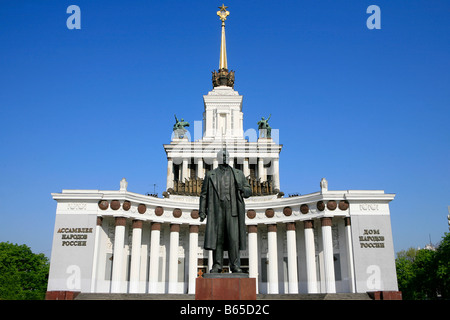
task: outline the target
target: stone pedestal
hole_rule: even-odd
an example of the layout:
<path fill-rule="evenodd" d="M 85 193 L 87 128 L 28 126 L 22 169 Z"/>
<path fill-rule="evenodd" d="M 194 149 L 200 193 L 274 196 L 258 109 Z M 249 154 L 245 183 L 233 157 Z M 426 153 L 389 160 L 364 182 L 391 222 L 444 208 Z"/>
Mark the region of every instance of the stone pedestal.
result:
<path fill-rule="evenodd" d="M 196 285 L 195 300 L 256 300 L 256 278 L 249 278 L 247 274 L 203 274 L 203 277 L 196 278 Z"/>
<path fill-rule="evenodd" d="M 45 300 L 74 300 L 76 297 L 80 292 L 68 291 L 47 291 L 46 293 Z"/>

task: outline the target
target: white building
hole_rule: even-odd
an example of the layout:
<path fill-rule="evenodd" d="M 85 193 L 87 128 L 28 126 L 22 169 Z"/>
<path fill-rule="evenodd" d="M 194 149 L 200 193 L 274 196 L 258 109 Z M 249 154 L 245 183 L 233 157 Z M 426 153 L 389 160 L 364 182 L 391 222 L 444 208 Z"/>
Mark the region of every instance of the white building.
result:
<path fill-rule="evenodd" d="M 279 161 L 282 146 L 276 143 L 276 133 L 249 131 L 244 136 L 242 95 L 234 90 L 234 72 L 228 70 L 225 45 L 225 20 L 227 15 L 225 8 L 218 12 L 222 22 L 222 41 L 219 71 L 213 74 L 213 89 L 204 96 L 203 128 L 201 138 L 192 142 L 179 131 L 175 131 L 171 143 L 164 145 L 167 156 L 167 190 L 162 198 L 128 192 L 126 179 L 121 180 L 119 190 L 66 190 L 51 195 L 57 202 L 55 226 L 48 287 L 48 291 L 70 291 L 112 293 L 195 293 L 195 277 L 211 269 L 210 251 L 202 250 L 205 222 L 199 222 L 198 211 L 200 186 L 206 171 L 217 167 L 216 153 L 225 145 L 230 154 L 230 165 L 242 170 L 252 186 L 253 196 L 246 200 L 246 222 L 248 229 L 248 249 L 241 254 L 241 264 L 257 282 L 258 293 L 280 294 L 385 291 L 398 291 L 389 206 L 395 195 L 376 190 L 328 190 L 328 182 L 322 178 L 319 191 L 300 196 L 286 197 L 280 192 Z M 245 138 L 255 134 L 255 143 Z"/>

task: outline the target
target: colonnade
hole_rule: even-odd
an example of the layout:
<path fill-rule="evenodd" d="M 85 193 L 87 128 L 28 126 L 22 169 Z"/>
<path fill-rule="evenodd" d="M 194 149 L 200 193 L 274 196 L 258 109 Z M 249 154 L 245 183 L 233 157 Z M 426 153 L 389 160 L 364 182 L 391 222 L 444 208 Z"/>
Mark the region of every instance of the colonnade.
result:
<path fill-rule="evenodd" d="M 189 164 L 196 166 L 196 177 L 200 178 L 204 178 L 206 170 L 206 166 L 209 162 L 214 170 L 220 164 L 216 158 L 209 159 L 197 158 L 184 158 L 174 162 L 173 158 L 168 158 L 167 173 L 167 189 L 172 188 L 175 180 L 174 164 L 179 164 L 177 175 L 182 182 L 190 178 Z M 274 189 L 280 189 L 279 164 L 279 158 L 271 158 L 269 167 L 266 166 L 264 158 L 260 157 L 261 158 L 245 158 L 241 159 L 243 166 L 239 168 L 243 171 L 245 177 L 250 176 L 250 165 L 254 163 L 257 174 L 256 173 L 256 178 L 260 178 L 261 182 L 267 181 L 269 174 L 273 181 Z M 235 163 L 234 158 L 230 158 L 229 163 L 230 166 L 235 167 Z"/>
<path fill-rule="evenodd" d="M 307 293 L 319 293 L 317 274 L 315 241 L 314 234 L 314 223 L 320 223 L 321 233 L 321 243 L 323 251 L 323 265 L 324 285 L 326 293 L 336 293 L 336 286 L 333 256 L 332 223 L 332 217 L 323 217 L 319 219 L 285 223 L 286 234 L 288 293 L 292 294 L 299 293 L 299 276 L 298 260 L 299 250 L 304 251 L 307 283 Z M 113 253 L 112 274 L 110 292 L 115 293 L 123 292 L 123 282 L 126 259 L 124 259 L 126 217 L 115 217 L 115 231 Z M 267 257 L 268 261 L 267 276 L 267 294 L 279 294 L 279 278 L 278 261 L 282 253 L 278 252 L 277 235 L 279 224 L 267 224 Z M 131 225 L 132 229 L 132 243 L 128 293 L 139 293 L 139 282 L 143 220 L 133 220 Z M 158 293 L 160 248 L 160 235 L 162 222 L 151 222 L 150 233 L 150 255 L 148 273 L 148 293 Z M 180 238 L 180 224 L 170 224 L 170 238 L 168 264 L 168 293 L 178 293 L 178 250 Z M 188 286 L 188 294 L 195 294 L 195 280 L 198 276 L 199 225 L 191 224 L 189 229 Z M 257 278 L 260 276 L 258 269 L 258 225 L 248 225 L 248 246 L 249 276 Z M 351 225 L 349 217 L 345 217 L 345 242 L 348 261 L 348 275 L 350 286 L 350 291 L 355 293 L 351 238 Z M 303 223 L 304 231 L 304 248 L 297 248 L 297 223 Z M 101 227 L 102 218 L 98 218 L 97 227 Z M 94 270 L 97 263 L 94 259 Z"/>

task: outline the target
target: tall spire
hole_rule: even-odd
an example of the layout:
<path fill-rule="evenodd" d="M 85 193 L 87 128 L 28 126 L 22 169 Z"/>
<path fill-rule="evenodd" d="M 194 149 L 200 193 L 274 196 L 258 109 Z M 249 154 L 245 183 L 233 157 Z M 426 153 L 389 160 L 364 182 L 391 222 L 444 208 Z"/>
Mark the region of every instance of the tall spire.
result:
<path fill-rule="evenodd" d="M 217 14 L 222 22 L 222 29 L 221 40 L 220 55 L 219 68 L 218 72 L 214 71 L 212 77 L 213 87 L 222 86 L 234 87 L 234 71 L 228 71 L 227 58 L 226 50 L 225 29 L 225 21 L 230 13 L 225 9 L 229 8 L 223 4 L 219 9 L 220 9 Z"/>
<path fill-rule="evenodd" d="M 220 55 L 219 69 L 228 69 L 227 64 L 226 44 L 225 31 L 225 21 L 227 17 L 230 13 L 225 9 L 229 8 L 223 4 L 220 8 L 219 6 L 220 11 L 217 11 L 217 14 L 222 22 L 221 42 Z"/>

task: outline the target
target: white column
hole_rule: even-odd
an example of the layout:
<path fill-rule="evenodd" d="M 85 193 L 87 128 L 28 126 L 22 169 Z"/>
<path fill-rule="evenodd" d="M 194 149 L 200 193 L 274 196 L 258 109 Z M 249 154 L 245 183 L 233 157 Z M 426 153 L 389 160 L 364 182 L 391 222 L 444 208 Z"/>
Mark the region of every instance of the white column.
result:
<path fill-rule="evenodd" d="M 204 169 L 203 160 L 202 158 L 199 158 L 197 162 L 197 177 L 203 179 L 205 175 Z"/>
<path fill-rule="evenodd" d="M 188 165 L 188 160 L 187 158 L 183 158 L 182 163 L 182 181 L 183 183 L 186 181 L 184 180 L 189 178 Z"/>
<path fill-rule="evenodd" d="M 226 132 L 225 134 L 228 138 L 228 136 L 232 135 L 231 119 L 232 115 L 232 110 L 230 110 L 226 115 Z"/>
<path fill-rule="evenodd" d="M 268 226 L 268 259 L 269 263 L 268 264 L 268 294 L 279 294 L 278 283 L 278 269 L 277 246 L 277 224 L 272 224 Z"/>
<path fill-rule="evenodd" d="M 250 174 L 249 162 L 248 158 L 244 158 L 243 167 L 243 172 L 245 177 L 248 177 Z"/>
<path fill-rule="evenodd" d="M 307 289 L 308 293 L 318 293 L 316 271 L 315 252 L 314 235 L 313 222 L 312 220 L 304 221 L 305 247 L 306 264 L 307 282 Z"/>
<path fill-rule="evenodd" d="M 248 228 L 248 243 L 249 265 L 249 277 L 252 278 L 256 278 L 256 287 L 257 285 L 256 291 L 258 294 L 258 256 L 257 233 L 257 226 L 255 225 L 249 225 Z"/>
<path fill-rule="evenodd" d="M 265 173 L 264 162 L 263 158 L 258 158 L 258 176 L 261 180 L 261 182 L 263 182 L 267 180 L 265 176 Z"/>
<path fill-rule="evenodd" d="M 298 294 L 298 278 L 297 259 L 296 236 L 296 226 L 295 222 L 290 222 L 286 224 L 287 242 L 288 264 L 288 282 L 289 294 Z"/>
<path fill-rule="evenodd" d="M 213 160 L 213 169 L 216 169 L 218 166 L 218 161 L 215 157 Z"/>
<path fill-rule="evenodd" d="M 115 217 L 115 235 L 113 253 L 113 263 L 112 274 L 111 289 L 111 293 L 122 293 L 122 283 L 125 278 L 123 273 L 124 271 L 124 244 L 125 234 L 126 218 L 122 217 Z"/>
<path fill-rule="evenodd" d="M 173 188 L 174 184 L 173 182 L 174 178 L 173 167 L 173 160 L 170 158 L 168 158 L 167 167 L 167 179 L 166 183 L 167 189 L 169 188 Z"/>
<path fill-rule="evenodd" d="M 160 241 L 160 236 L 161 224 L 155 222 L 151 224 L 150 256 L 149 277 L 149 293 L 157 293 L 158 278 L 159 270 L 159 263 Z"/>
<path fill-rule="evenodd" d="M 97 269 L 99 250 L 98 245 L 99 247 L 99 241 L 100 233 L 102 226 L 102 221 L 103 219 L 100 215 L 98 218 L 97 216 L 97 221 L 95 235 L 94 249 L 93 260 L 92 274 L 91 283 L 91 293 L 94 293 L 95 291 L 97 276 Z"/>
<path fill-rule="evenodd" d="M 324 218 L 321 218 L 322 230 L 323 251 L 324 261 L 325 281 L 326 293 L 336 293 L 336 289 L 334 271 L 333 243 L 332 242 L 332 232 L 331 227 L 332 223 L 332 219 L 328 217 Z"/>
<path fill-rule="evenodd" d="M 132 240 L 131 260 L 130 267 L 130 276 L 129 293 L 139 293 L 140 272 L 141 254 L 142 226 L 143 222 L 140 220 L 133 220 L 132 229 L 133 227 Z"/>
<path fill-rule="evenodd" d="M 273 189 L 276 189 L 280 190 L 280 185 L 279 166 L 279 159 L 277 158 L 273 159 L 272 158 L 273 182 Z"/>
<path fill-rule="evenodd" d="M 198 249 L 198 237 L 199 225 L 190 225 L 189 230 L 189 267 L 188 294 L 195 294 L 195 284 L 197 276 L 198 270 L 198 257 L 197 253 Z"/>
<path fill-rule="evenodd" d="M 179 240 L 179 236 L 180 224 L 170 224 L 170 234 L 169 269 L 169 276 L 168 293 L 177 293 L 178 279 L 178 254 Z"/>
<path fill-rule="evenodd" d="M 356 293 L 355 276 L 354 272 L 353 253 L 352 241 L 351 232 L 351 222 L 350 217 L 346 217 L 345 220 L 345 235 L 347 250 L 348 267 L 349 283 L 350 293 Z"/>

